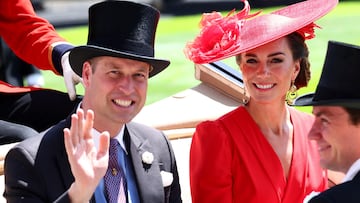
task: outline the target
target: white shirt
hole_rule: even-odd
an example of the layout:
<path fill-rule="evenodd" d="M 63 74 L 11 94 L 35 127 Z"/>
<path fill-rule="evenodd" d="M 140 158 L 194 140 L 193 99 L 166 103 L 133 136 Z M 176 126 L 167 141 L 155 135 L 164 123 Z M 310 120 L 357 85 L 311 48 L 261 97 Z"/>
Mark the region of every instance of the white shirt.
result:
<path fill-rule="evenodd" d="M 356 174 L 360 171 L 360 159 L 358 159 L 358 160 L 354 162 L 346 174 L 342 181 L 342 183 L 352 180 Z"/>
<path fill-rule="evenodd" d="M 128 153 L 126 149 L 125 146 L 123 139 L 124 135 L 125 124 L 124 124 L 117 136 L 114 138 L 117 139 L 121 146 L 124 150 L 126 153 L 127 155 Z M 95 145 L 96 149 L 98 149 L 99 143 L 100 132 L 93 128 L 92 127 L 92 132 Z M 77 108 L 77 109 L 81 108 L 82 102 L 80 102 Z"/>
<path fill-rule="evenodd" d="M 128 154 L 127 150 L 126 150 L 124 141 L 123 141 L 125 125 L 124 124 L 120 131 L 116 137 L 113 138 L 116 139 L 117 139 L 120 144 L 120 145 L 126 153 L 127 154 Z M 92 131 L 94 141 L 95 145 L 95 146 L 98 150 L 99 142 L 100 132 L 93 128 Z"/>

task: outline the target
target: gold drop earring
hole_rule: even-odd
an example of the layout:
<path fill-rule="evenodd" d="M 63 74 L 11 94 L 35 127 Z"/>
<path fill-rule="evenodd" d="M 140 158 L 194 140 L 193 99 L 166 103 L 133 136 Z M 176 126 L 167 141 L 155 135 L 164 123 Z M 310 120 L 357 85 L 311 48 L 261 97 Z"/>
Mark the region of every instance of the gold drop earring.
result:
<path fill-rule="evenodd" d="M 250 99 L 251 98 L 246 95 L 246 89 L 244 85 L 244 90 L 242 99 L 242 103 L 244 106 L 247 105 Z"/>
<path fill-rule="evenodd" d="M 288 105 L 292 105 L 294 100 L 297 98 L 297 88 L 295 84 L 294 85 L 294 81 L 295 80 L 291 81 L 291 85 L 289 91 L 287 92 L 286 101 Z"/>

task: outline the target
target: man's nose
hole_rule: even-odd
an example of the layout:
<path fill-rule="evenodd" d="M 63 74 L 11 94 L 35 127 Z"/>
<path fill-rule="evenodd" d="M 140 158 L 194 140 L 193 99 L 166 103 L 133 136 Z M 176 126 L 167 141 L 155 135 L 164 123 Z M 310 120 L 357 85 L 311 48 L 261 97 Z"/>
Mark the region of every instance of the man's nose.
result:
<path fill-rule="evenodd" d="M 322 137 L 321 132 L 321 128 L 319 124 L 319 121 L 314 121 L 314 122 L 311 129 L 310 130 L 308 134 L 308 138 L 312 140 L 317 140 L 321 138 Z"/>

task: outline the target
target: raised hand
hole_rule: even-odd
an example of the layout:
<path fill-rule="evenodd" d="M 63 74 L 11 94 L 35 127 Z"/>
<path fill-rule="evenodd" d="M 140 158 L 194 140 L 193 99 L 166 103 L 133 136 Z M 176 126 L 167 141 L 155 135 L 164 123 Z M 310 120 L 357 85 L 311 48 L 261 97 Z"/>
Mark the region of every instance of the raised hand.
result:
<path fill-rule="evenodd" d="M 76 114 L 72 114 L 71 125 L 70 129 L 65 128 L 64 131 L 65 146 L 72 172 L 75 178 L 75 180 L 69 191 L 69 195 L 72 202 L 85 202 L 89 201 L 97 186 L 105 174 L 108 166 L 109 152 L 109 133 L 105 131 L 100 134 L 98 150 L 95 146 L 93 136 L 91 132 L 93 127 L 94 113 L 91 109 L 86 112 L 86 117 L 84 120 L 84 113 L 82 109 L 79 109 Z"/>

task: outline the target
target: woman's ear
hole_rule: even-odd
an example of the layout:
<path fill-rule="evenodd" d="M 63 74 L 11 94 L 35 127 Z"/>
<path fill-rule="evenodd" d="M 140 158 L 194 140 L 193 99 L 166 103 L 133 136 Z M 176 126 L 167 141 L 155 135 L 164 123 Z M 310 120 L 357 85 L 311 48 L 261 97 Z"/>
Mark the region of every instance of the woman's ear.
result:
<path fill-rule="evenodd" d="M 296 60 L 295 64 L 294 65 L 295 69 L 294 67 L 294 71 L 292 77 L 292 81 L 296 81 L 295 80 L 297 77 L 300 71 L 300 60 Z"/>
<path fill-rule="evenodd" d="M 235 59 L 236 63 L 238 66 L 241 72 L 241 54 L 237 54 L 239 55 L 236 55 Z"/>

